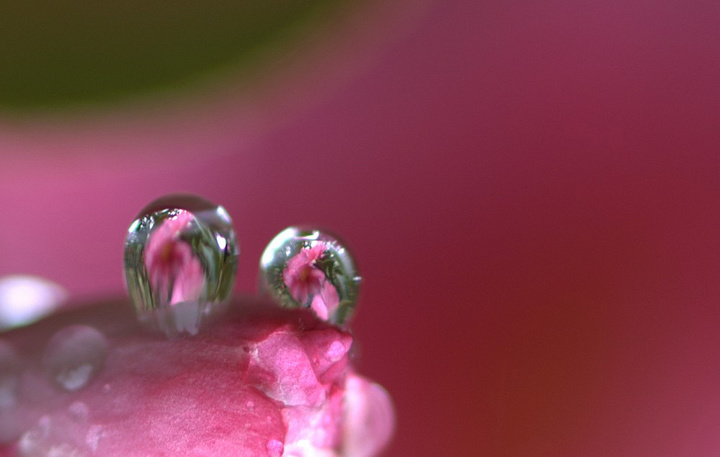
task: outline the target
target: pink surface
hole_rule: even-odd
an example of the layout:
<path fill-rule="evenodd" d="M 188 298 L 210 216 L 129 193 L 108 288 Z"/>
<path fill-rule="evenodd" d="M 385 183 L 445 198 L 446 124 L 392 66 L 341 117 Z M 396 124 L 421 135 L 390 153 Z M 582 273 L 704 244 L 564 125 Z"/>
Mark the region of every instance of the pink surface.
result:
<path fill-rule="evenodd" d="M 192 456 L 203 457 L 237 455 L 251 457 L 340 457 L 373 457 L 385 446 L 393 428 L 392 406 L 384 389 L 352 371 L 348 355 L 353 343 L 353 335 L 317 320 L 311 312 L 273 308 L 269 303 L 245 298 L 231 302 L 222 319 L 194 338 L 169 339 L 140 330 L 131 305 L 124 300 L 60 315 L 4 336 L 0 346 L 4 394 L 0 418 L 0 456 L 96 455 L 101 456 Z"/>
<path fill-rule="evenodd" d="M 387 455 L 598 456 L 716 456 L 720 450 L 720 311 L 720 210 L 720 90 L 719 5 L 715 2 L 504 2 L 449 1 L 437 3 L 412 32 L 387 42 L 373 61 L 324 96 L 283 113 L 277 100 L 259 128 L 233 110 L 173 124 L 113 129 L 6 133 L 0 139 L 4 165 L 0 171 L 0 273 L 34 273 L 59 281 L 78 296 L 121 291 L 121 248 L 125 230 L 139 208 L 157 196 L 172 191 L 194 191 L 224 205 L 233 217 L 241 244 L 239 290 L 254 290 L 260 252 L 277 231 L 291 224 L 311 223 L 326 226 L 350 241 L 364 277 L 362 301 L 353 325 L 364 349 L 361 371 L 391 391 L 398 410 L 398 433 Z M 347 57 L 336 64 L 352 66 Z"/>

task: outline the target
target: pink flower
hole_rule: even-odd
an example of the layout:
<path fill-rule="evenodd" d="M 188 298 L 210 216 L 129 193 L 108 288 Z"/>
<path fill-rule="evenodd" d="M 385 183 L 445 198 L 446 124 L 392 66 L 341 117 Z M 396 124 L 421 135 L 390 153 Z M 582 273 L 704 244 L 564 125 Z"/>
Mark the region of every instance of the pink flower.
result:
<path fill-rule="evenodd" d="M 195 300 L 199 300 L 204 282 L 204 272 L 200 262 L 193 253 L 190 245 L 180 239 L 181 233 L 187 228 L 194 218 L 190 212 L 180 210 L 177 215 L 166 220 L 150 234 L 144 254 L 144 262 L 153 289 L 159 292 L 161 303 L 165 304 L 165 300 L 169 300 L 168 305 L 172 305 L 179 302 Z"/>
<path fill-rule="evenodd" d="M 338 294 L 335 288 L 327 279 L 324 272 L 315 265 L 317 261 L 327 249 L 325 243 L 318 243 L 314 246 L 302 249 L 299 253 L 289 260 L 283 274 L 284 281 L 293 299 L 301 305 L 306 305 L 312 298 L 311 307 L 321 319 L 327 320 L 330 313 L 334 311 L 339 302 Z"/>

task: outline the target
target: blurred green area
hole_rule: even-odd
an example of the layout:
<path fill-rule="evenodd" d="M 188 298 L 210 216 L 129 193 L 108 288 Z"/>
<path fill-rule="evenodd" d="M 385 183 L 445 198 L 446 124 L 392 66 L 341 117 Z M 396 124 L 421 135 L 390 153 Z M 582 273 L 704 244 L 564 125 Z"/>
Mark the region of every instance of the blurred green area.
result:
<path fill-rule="evenodd" d="M 227 72 L 251 70 L 257 62 L 287 49 L 305 33 L 312 33 L 318 23 L 332 21 L 334 16 L 351 3 L 346 0 L 242 0 L 180 1 L 158 0 L 149 1 L 37 0 L 0 2 L 0 110 L 27 111 L 109 103 L 168 88 L 187 87 L 206 77 Z"/>

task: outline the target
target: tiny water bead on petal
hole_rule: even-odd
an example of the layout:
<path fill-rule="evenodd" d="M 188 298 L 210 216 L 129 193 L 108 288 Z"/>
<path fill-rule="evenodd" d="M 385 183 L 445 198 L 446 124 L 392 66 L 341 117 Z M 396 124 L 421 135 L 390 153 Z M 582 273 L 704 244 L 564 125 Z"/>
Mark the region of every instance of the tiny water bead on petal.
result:
<path fill-rule="evenodd" d="M 99 373 L 105 362 L 109 348 L 108 342 L 103 334 L 95 328 L 84 325 L 71 325 L 60 330 L 49 340 L 42 362 L 48 375 L 53 382 L 64 390 L 69 391 L 78 391 L 87 385 L 91 379 Z"/>
<path fill-rule="evenodd" d="M 169 336 L 185 333 L 196 334 L 203 320 L 211 315 L 219 305 L 228 299 L 235 281 L 239 250 L 231 219 L 224 208 L 199 197 L 190 195 L 170 195 L 154 201 L 142 210 L 129 229 L 125 244 L 125 277 L 128 290 L 141 322 L 160 329 Z"/>
<path fill-rule="evenodd" d="M 356 304 L 360 280 L 351 255 L 336 237 L 319 230 L 300 227 L 289 227 L 276 236 L 269 244 L 262 255 L 260 265 L 261 275 L 261 287 L 272 296 L 283 306 L 289 308 L 311 308 L 320 319 L 336 324 L 343 324 L 349 320 Z"/>

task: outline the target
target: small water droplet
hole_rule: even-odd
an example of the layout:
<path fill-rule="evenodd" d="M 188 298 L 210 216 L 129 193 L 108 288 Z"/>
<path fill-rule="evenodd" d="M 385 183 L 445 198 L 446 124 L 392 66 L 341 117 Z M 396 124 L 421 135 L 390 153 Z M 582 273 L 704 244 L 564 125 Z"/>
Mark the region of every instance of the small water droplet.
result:
<path fill-rule="evenodd" d="M 87 421 L 89 414 L 89 409 L 87 405 L 83 402 L 79 401 L 74 401 L 68 408 L 68 412 L 71 418 L 77 422 L 83 422 Z"/>
<path fill-rule="evenodd" d="M 103 427 L 99 425 L 93 425 L 89 427 L 86 437 L 86 443 L 92 452 L 96 452 L 98 448 L 101 439 L 104 433 Z"/>
<path fill-rule="evenodd" d="M 125 243 L 125 277 L 128 291 L 137 311 L 140 321 L 163 331 L 169 336 L 185 333 L 193 334 L 197 333 L 204 319 L 208 315 L 229 297 L 235 280 L 239 250 L 231 219 L 223 208 L 199 197 L 188 195 L 171 195 L 154 201 L 142 210 L 130 227 Z"/>
<path fill-rule="evenodd" d="M 46 457 L 83 457 L 83 453 L 82 453 L 77 449 L 70 445 L 65 443 L 57 444 L 51 446 L 44 455 Z"/>
<path fill-rule="evenodd" d="M 360 281 L 351 255 L 336 237 L 320 230 L 294 227 L 290 227 L 278 234 L 268 245 L 262 255 L 260 264 L 261 288 L 272 296 L 283 306 L 289 308 L 311 308 L 320 319 L 336 324 L 344 324 L 350 319 L 356 305 Z"/>
<path fill-rule="evenodd" d="M 66 421 L 58 420 L 53 421 L 50 416 L 45 415 L 40 418 L 36 425 L 21 436 L 17 443 L 18 457 L 83 457 L 87 454 L 82 451 L 71 443 L 72 441 Z M 66 441 L 70 438 L 70 442 Z"/>
<path fill-rule="evenodd" d="M 43 360 L 43 364 L 50 378 L 63 389 L 69 391 L 76 391 L 86 386 L 91 379 L 98 374 L 104 364 L 108 350 L 108 344 L 102 333 L 92 327 L 81 325 L 74 325 L 63 328 L 54 335 L 49 342 Z"/>
<path fill-rule="evenodd" d="M 268 457 L 281 457 L 284 451 L 284 446 L 282 442 L 276 439 L 272 439 L 267 442 L 267 449 Z"/>
<path fill-rule="evenodd" d="M 337 362 L 341 360 L 345 355 L 348 351 L 348 349 L 341 341 L 337 340 L 331 343 L 326 352 L 325 355 L 328 360 L 332 362 Z"/>
<path fill-rule="evenodd" d="M 51 420 L 49 416 L 46 415 L 41 417 L 36 425 L 22 435 L 18 442 L 18 449 L 21 456 L 34 456 L 45 455 L 46 453 L 45 445 L 50 433 L 51 425 Z"/>

